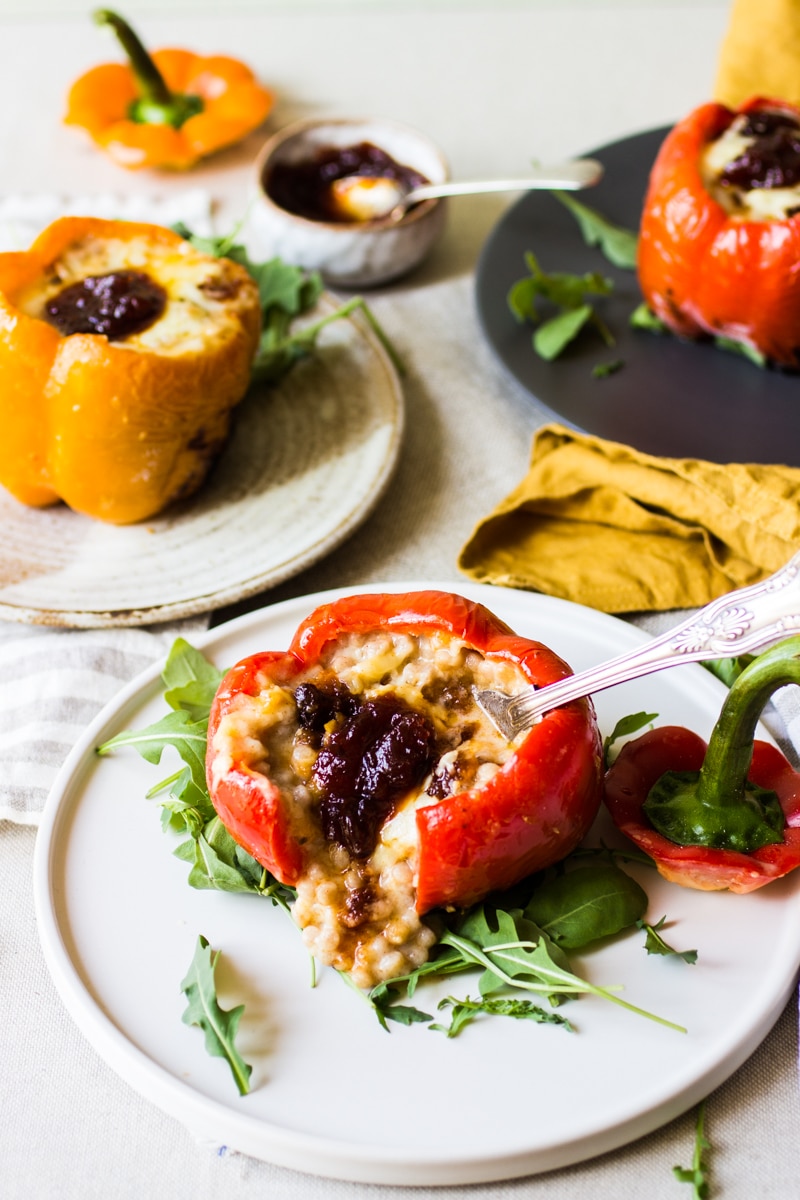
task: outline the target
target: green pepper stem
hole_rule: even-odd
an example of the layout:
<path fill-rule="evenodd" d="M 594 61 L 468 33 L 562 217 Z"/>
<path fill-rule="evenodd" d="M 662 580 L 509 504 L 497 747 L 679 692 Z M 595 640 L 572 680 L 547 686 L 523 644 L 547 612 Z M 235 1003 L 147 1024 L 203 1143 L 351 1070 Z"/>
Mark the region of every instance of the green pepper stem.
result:
<path fill-rule="evenodd" d="M 129 60 L 132 72 L 139 87 L 142 98 L 162 106 L 170 105 L 174 98 L 156 64 L 131 26 L 120 16 L 111 10 L 98 8 L 93 14 L 93 19 L 98 25 L 110 27 L 117 37 Z"/>
<path fill-rule="evenodd" d="M 753 742 L 758 722 L 764 707 L 774 692 L 783 686 L 800 683 L 800 635 L 780 643 L 760 655 L 744 669 L 731 687 L 711 736 L 698 781 L 697 796 L 700 802 L 720 807 L 735 807 L 743 800 L 753 753 Z"/>

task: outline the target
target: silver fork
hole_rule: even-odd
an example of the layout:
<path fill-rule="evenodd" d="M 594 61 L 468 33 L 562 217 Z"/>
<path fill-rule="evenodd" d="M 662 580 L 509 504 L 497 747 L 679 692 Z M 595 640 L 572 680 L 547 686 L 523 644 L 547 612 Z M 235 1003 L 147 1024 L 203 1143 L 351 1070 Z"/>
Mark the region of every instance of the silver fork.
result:
<path fill-rule="evenodd" d="M 544 712 L 573 700 L 681 663 L 699 662 L 751 653 L 778 642 L 800 627 L 800 553 L 796 553 L 783 568 L 759 583 L 733 591 L 713 601 L 673 629 L 640 647 L 587 670 L 540 689 L 532 687 L 512 696 L 490 689 L 472 689 L 476 702 L 504 736 L 511 740 L 534 724 Z"/>

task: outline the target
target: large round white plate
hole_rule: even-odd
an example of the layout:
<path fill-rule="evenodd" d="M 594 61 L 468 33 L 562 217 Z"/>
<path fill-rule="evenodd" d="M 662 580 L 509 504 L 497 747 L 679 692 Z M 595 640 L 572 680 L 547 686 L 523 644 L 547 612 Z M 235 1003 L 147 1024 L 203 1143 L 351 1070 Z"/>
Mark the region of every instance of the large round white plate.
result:
<path fill-rule="evenodd" d="M 92 747 L 124 728 L 142 726 L 163 713 L 156 671 L 143 675 L 96 721 L 67 763 L 49 801 L 37 842 L 35 890 L 40 933 L 48 964 L 68 1010 L 94 1046 L 128 1083 L 200 1136 L 283 1166 L 337 1178 L 407 1185 L 473 1183 L 549 1170 L 610 1150 L 654 1129 L 691 1106 L 734 1071 L 766 1036 L 787 1001 L 800 958 L 800 894 L 792 878 L 747 896 L 699 893 L 668 884 L 646 867 L 635 872 L 650 896 L 649 920 L 667 916 L 670 943 L 700 953 L 697 965 L 644 954 L 642 934 L 618 938 L 577 963 L 596 984 L 624 984 L 624 998 L 688 1028 L 684 1035 L 588 996 L 566 1006 L 577 1031 L 498 1019 L 477 1022 L 452 1041 L 421 1026 L 383 1031 L 366 1005 L 330 970 L 311 988 L 308 957 L 288 916 L 255 897 L 192 891 L 185 882 L 187 866 L 171 856 L 170 836 L 161 832 L 157 805 L 144 794 L 161 776 L 132 752 L 98 760 Z M 647 640 L 641 631 L 603 614 L 548 597 L 476 585 L 443 585 L 484 602 L 521 632 L 547 642 L 579 670 Z M 239 1048 L 254 1067 L 251 1094 L 240 1099 L 224 1061 L 207 1057 L 201 1032 L 180 1023 L 185 1000 L 178 990 L 200 933 L 221 953 L 220 1000 L 225 1008 L 245 1002 Z M 725 692 L 700 666 L 682 666 L 597 696 L 600 725 L 606 733 L 620 716 L 644 709 L 708 735 Z M 259 649 L 284 648 L 298 622 L 328 593 L 279 604 L 218 628 L 201 643 L 221 667 Z M 414 1003 L 430 1013 L 443 994 L 475 995 L 475 980 L 458 976 L 441 987 L 418 989 Z M 359 590 L 404 590 L 427 585 L 391 585 Z M 602 819 L 595 833 L 610 835 Z"/>
<path fill-rule="evenodd" d="M 43 510 L 26 508 L 0 488 L 0 618 L 47 625 L 85 627 L 144 624 L 207 611 L 255 594 L 300 572 L 339 545 L 369 515 L 384 490 L 397 460 L 403 428 L 403 397 L 397 373 L 377 337 L 357 313 L 327 326 L 319 340 L 320 352 L 300 363 L 274 388 L 254 388 L 236 411 L 232 435 L 208 481 L 194 498 L 145 523 L 123 527 L 109 526 L 60 506 Z M 321 299 L 320 312 L 332 311 L 336 303 L 329 295 Z"/>

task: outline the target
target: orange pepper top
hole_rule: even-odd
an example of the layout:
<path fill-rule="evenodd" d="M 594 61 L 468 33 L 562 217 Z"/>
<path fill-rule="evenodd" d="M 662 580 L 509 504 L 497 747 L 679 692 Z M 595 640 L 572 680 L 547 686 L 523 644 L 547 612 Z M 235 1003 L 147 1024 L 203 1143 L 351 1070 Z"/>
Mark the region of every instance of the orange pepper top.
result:
<path fill-rule="evenodd" d="M 264 120 L 273 106 L 273 94 L 259 84 L 246 64 L 224 55 L 202 56 L 183 49 L 162 49 L 150 55 L 124 20 L 106 9 L 94 14 L 98 23 L 111 25 L 129 56 L 129 63 L 105 63 L 93 68 L 76 80 L 69 92 L 65 122 L 85 128 L 98 146 L 105 150 L 116 163 L 127 168 L 159 167 L 184 170 L 205 156 L 240 140 Z"/>

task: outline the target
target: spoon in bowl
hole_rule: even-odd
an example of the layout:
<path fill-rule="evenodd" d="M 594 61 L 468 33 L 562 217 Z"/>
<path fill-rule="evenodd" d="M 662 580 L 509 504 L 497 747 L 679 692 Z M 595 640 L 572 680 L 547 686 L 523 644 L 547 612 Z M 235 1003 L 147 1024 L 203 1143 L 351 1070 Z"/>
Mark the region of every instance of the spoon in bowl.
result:
<path fill-rule="evenodd" d="M 595 185 L 602 177 L 604 168 L 599 161 L 591 159 L 577 159 L 556 166 L 536 168 L 530 176 L 522 179 L 513 179 L 455 182 L 450 181 L 439 184 L 426 184 L 407 190 L 399 181 L 386 177 L 375 177 L 354 175 L 342 177 L 331 184 L 331 201 L 341 215 L 353 221 L 401 220 L 412 206 L 429 199 L 485 193 L 537 190 L 576 190 Z"/>

